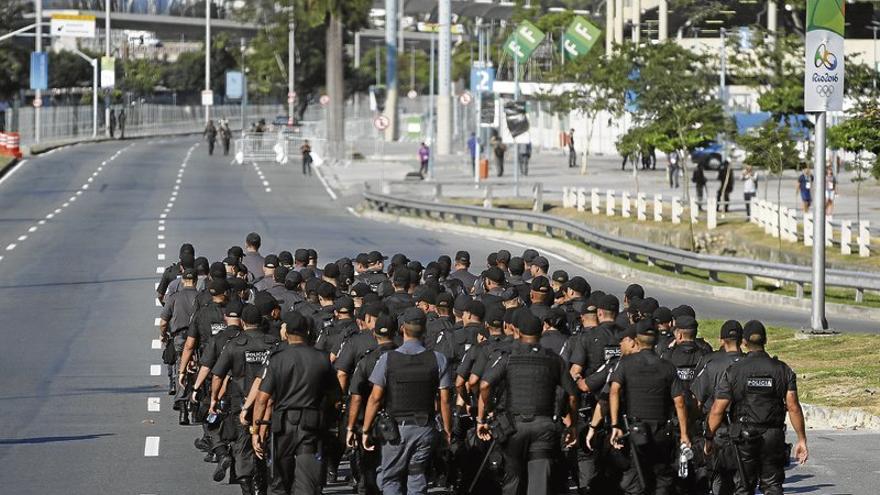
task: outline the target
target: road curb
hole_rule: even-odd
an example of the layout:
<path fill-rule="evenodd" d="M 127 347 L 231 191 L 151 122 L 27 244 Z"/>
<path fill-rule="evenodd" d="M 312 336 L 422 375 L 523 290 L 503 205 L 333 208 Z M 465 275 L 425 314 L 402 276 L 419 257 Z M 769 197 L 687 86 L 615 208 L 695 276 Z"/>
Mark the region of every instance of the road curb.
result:
<path fill-rule="evenodd" d="M 147 139 L 188 136 L 202 134 L 202 132 L 192 131 L 194 132 L 163 133 L 159 134 L 139 135 L 132 136 L 122 139 L 103 137 L 92 139 L 61 141 L 44 145 L 39 145 L 36 151 L 33 150 L 33 145 L 22 147 L 23 154 L 26 156 L 38 156 L 49 152 L 61 148 L 83 144 L 92 144 L 116 141 L 122 142 Z"/>
<path fill-rule="evenodd" d="M 485 237 L 500 240 L 516 240 L 537 245 L 549 250 L 569 257 L 582 264 L 590 266 L 594 270 L 602 274 L 627 280 L 636 279 L 658 285 L 666 285 L 673 283 L 684 291 L 705 295 L 721 300 L 727 300 L 747 304 L 755 304 L 771 308 L 783 306 L 808 312 L 811 308 L 809 299 L 799 299 L 795 297 L 724 286 L 712 285 L 660 275 L 621 265 L 584 249 L 559 240 L 521 232 L 501 232 L 491 229 L 456 224 L 434 220 L 428 220 L 377 212 L 369 209 L 365 216 L 372 216 L 376 219 L 395 220 L 400 223 L 422 228 L 437 230 L 444 230 L 472 235 L 476 234 Z M 826 315 L 837 317 L 880 321 L 880 308 L 874 308 L 833 303 L 826 303 Z"/>

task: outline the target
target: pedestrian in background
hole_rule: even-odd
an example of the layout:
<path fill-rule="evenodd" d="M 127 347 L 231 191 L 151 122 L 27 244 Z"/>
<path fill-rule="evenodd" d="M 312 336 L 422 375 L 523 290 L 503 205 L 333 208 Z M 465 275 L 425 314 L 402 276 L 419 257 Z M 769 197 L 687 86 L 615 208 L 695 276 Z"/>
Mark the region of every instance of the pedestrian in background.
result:
<path fill-rule="evenodd" d="M 677 151 L 673 151 L 668 156 L 668 165 L 667 169 L 668 175 L 669 187 L 676 190 L 679 186 L 679 176 L 681 168 L 680 165 L 680 157 Z"/>
<path fill-rule="evenodd" d="M 117 119 L 116 117 L 115 110 L 111 108 L 109 114 L 109 130 L 111 138 L 115 138 L 115 131 L 117 123 Z"/>
<path fill-rule="evenodd" d="M 430 150 L 426 143 L 422 142 L 420 147 L 418 151 L 418 155 L 420 163 L 420 175 L 424 178 L 428 171 L 428 166 L 430 158 Z"/>
<path fill-rule="evenodd" d="M 702 212 L 703 206 L 703 200 L 706 189 L 707 180 L 705 176 L 702 164 L 698 163 L 692 175 L 691 179 L 695 186 L 698 206 L 698 207 Z"/>
<path fill-rule="evenodd" d="M 304 142 L 300 149 L 302 156 L 302 174 L 305 175 L 311 176 L 312 174 L 311 166 L 313 161 L 311 154 L 311 146 L 308 140 L 304 140 Z"/>
<path fill-rule="evenodd" d="M 802 209 L 805 214 L 809 211 L 812 201 L 811 191 L 813 179 L 812 172 L 808 164 L 803 164 L 802 172 L 798 178 L 797 191 L 799 193 L 802 204 Z"/>
<path fill-rule="evenodd" d="M 217 136 L 217 130 L 214 125 L 213 120 L 209 120 L 204 130 L 203 135 L 208 143 L 208 154 L 212 156 Z"/>
<path fill-rule="evenodd" d="M 528 175 L 528 169 L 530 158 L 531 158 L 532 148 L 531 141 L 523 144 L 517 144 L 517 151 L 519 155 L 519 159 L 520 173 L 523 175 Z"/>
<path fill-rule="evenodd" d="M 751 165 L 746 165 L 741 175 L 741 179 L 743 183 L 743 197 L 745 204 L 747 218 L 751 218 L 750 205 L 751 199 L 757 194 L 757 183 L 758 179 L 757 172 L 754 171 Z"/>
<path fill-rule="evenodd" d="M 826 169 L 825 182 L 825 216 L 830 218 L 832 216 L 837 184 L 837 179 L 833 172 L 832 166 L 828 166 Z"/>
<path fill-rule="evenodd" d="M 730 195 L 734 187 L 734 180 L 729 160 L 724 160 L 718 171 L 719 188 L 718 188 L 716 197 L 717 203 L 716 207 L 717 211 L 725 213 L 729 211 L 729 205 Z"/>
<path fill-rule="evenodd" d="M 224 156 L 228 156 L 230 148 L 231 137 L 232 135 L 229 125 L 228 119 L 222 119 L 220 122 L 220 126 L 219 131 L 222 144 L 223 148 L 223 152 Z"/>
<path fill-rule="evenodd" d="M 496 160 L 497 170 L 497 177 L 502 177 L 504 170 L 504 162 L 506 150 L 506 146 L 497 135 L 492 137 L 492 144 Z"/>
<path fill-rule="evenodd" d="M 476 175 L 476 157 L 477 139 L 475 133 L 471 132 L 470 136 L 467 142 L 468 149 L 470 157 L 470 165 Z"/>
<path fill-rule="evenodd" d="M 125 139 L 125 134 L 124 136 L 126 121 L 126 114 L 124 108 L 120 110 L 117 120 L 120 133 L 120 139 Z"/>
<path fill-rule="evenodd" d="M 576 167 L 577 163 L 577 156 L 575 151 L 574 140 L 574 130 L 572 127 L 566 137 L 567 145 L 568 145 L 569 159 L 568 164 L 569 168 Z"/>

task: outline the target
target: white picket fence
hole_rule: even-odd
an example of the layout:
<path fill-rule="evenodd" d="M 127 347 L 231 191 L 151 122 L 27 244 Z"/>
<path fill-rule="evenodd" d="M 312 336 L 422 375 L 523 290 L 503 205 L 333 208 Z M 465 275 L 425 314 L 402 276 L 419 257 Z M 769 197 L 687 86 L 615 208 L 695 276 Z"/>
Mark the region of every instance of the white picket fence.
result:
<path fill-rule="evenodd" d="M 751 198 L 751 222 L 763 228 L 766 234 L 791 242 L 800 242 L 801 237 L 805 246 L 813 246 L 814 231 L 811 217 L 798 214 L 793 208 L 781 207 L 769 201 Z M 620 192 L 620 208 L 618 209 L 616 191 L 610 189 L 603 192 L 597 188 L 563 187 L 562 200 L 562 208 L 574 208 L 581 212 L 588 211 L 595 215 L 603 213 L 610 218 L 618 214 L 624 218 L 632 218 L 632 198 L 629 192 Z M 856 235 L 854 236 L 852 221 L 842 221 L 837 231 L 841 254 L 850 255 L 856 252 L 862 257 L 870 257 L 870 221 L 862 221 L 858 223 Z M 707 229 L 717 229 L 717 199 L 711 195 L 706 202 L 706 212 L 701 212 L 695 199 L 691 197 L 688 211 L 694 224 L 699 223 L 704 215 Z M 669 202 L 669 220 L 673 224 L 681 224 L 685 209 L 681 197 L 673 196 Z M 653 222 L 663 222 L 665 218 L 665 203 L 662 195 L 656 193 L 653 198 Z M 647 221 L 647 198 L 645 193 L 637 193 L 635 203 L 637 221 Z M 835 227 L 830 220 L 826 220 L 825 229 L 826 236 L 825 245 L 833 248 Z"/>

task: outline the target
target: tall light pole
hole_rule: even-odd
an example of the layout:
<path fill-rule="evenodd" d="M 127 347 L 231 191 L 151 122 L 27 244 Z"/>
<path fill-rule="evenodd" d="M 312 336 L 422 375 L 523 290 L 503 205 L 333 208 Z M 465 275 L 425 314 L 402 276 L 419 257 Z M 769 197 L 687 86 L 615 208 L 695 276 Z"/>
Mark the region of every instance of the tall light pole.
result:
<path fill-rule="evenodd" d="M 295 93 L 295 22 L 294 17 L 295 13 L 291 7 L 291 19 L 289 23 L 288 42 L 288 122 L 289 126 L 293 124 Z"/>
<path fill-rule="evenodd" d="M 397 0 L 385 0 L 386 11 L 385 16 L 386 72 L 386 92 L 385 113 L 389 121 L 389 125 L 385 132 L 385 138 L 389 141 L 394 141 L 397 135 L 398 121 L 398 101 L 397 58 L 398 38 L 397 27 Z"/>
<path fill-rule="evenodd" d="M 429 139 L 430 144 L 429 153 L 429 160 L 428 175 L 429 179 L 433 179 L 434 175 L 434 158 L 437 148 L 437 134 L 434 122 L 435 90 L 435 36 L 433 32 L 430 35 L 430 43 L 429 94 Z"/>
<path fill-rule="evenodd" d="M 42 0 L 36 0 L 35 11 L 36 22 L 35 29 L 36 33 L 35 44 L 35 52 L 42 52 Z M 37 89 L 35 92 L 35 102 L 40 102 L 35 105 L 35 125 L 34 136 L 36 144 L 40 142 L 40 130 L 41 124 L 40 120 L 41 112 L 41 90 Z"/>
<path fill-rule="evenodd" d="M 105 57 L 109 59 L 111 55 L 111 3 L 109 0 L 105 0 L 105 27 L 104 31 L 105 39 Z M 105 136 L 109 137 L 110 133 L 109 120 L 110 122 L 110 96 L 111 88 L 107 88 L 105 98 L 105 112 L 104 110 L 105 118 Z"/>
<path fill-rule="evenodd" d="M 210 76 L 211 38 L 210 8 L 211 2 L 210 0 L 205 0 L 205 21 L 206 25 L 205 32 L 205 91 L 207 92 L 211 91 Z M 203 101 L 205 109 L 205 122 L 207 123 L 210 118 L 210 106 L 207 101 Z"/>
<path fill-rule="evenodd" d="M 452 134 L 452 111 L 451 76 L 451 0 L 439 0 L 438 16 L 439 24 L 438 75 L 437 124 L 437 141 L 436 148 L 439 155 L 447 155 L 451 154 Z"/>
<path fill-rule="evenodd" d="M 872 73 L 872 89 L 876 94 L 877 86 L 877 51 L 877 32 L 880 27 L 876 22 L 877 21 L 872 21 L 870 28 L 872 30 L 873 36 L 872 50 L 873 54 L 873 65 L 871 73 Z"/>
<path fill-rule="evenodd" d="M 246 47 L 245 38 L 241 37 L 240 42 L 241 64 L 240 68 L 242 75 L 242 94 L 240 104 L 240 110 L 241 132 L 243 136 L 246 130 L 245 121 L 245 110 L 247 103 L 247 73 L 245 61 L 246 59 Z"/>
<path fill-rule="evenodd" d="M 811 302 L 811 327 L 813 331 L 824 330 L 828 328 L 825 316 L 825 237 L 825 205 L 823 192 L 825 179 L 826 125 L 826 111 L 816 113 L 815 127 L 814 131 L 815 145 L 813 169 L 813 184 L 819 184 L 818 190 L 814 186 L 813 217 L 814 231 L 812 257 L 813 268 L 812 275 Z"/>

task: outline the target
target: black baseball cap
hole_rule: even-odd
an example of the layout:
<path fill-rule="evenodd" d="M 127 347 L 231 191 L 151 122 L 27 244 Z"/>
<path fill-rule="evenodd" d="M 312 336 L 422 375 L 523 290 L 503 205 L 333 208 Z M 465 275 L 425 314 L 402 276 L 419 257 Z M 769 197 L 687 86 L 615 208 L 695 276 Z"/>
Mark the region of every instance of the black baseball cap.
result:
<path fill-rule="evenodd" d="M 505 280 L 504 270 L 494 266 L 487 269 L 484 273 L 485 278 L 499 284 L 503 284 Z"/>
<path fill-rule="evenodd" d="M 484 322 L 486 326 L 494 328 L 503 328 L 505 310 L 503 307 L 497 304 L 493 304 L 486 308 L 485 313 Z"/>
<path fill-rule="evenodd" d="M 209 271 L 209 275 L 214 279 L 221 278 L 226 278 L 227 273 L 225 266 L 222 262 L 215 262 L 210 265 Z"/>
<path fill-rule="evenodd" d="M 532 262 L 532 264 L 539 267 L 542 271 L 547 272 L 549 268 L 549 262 L 546 257 L 540 256 L 536 256 Z"/>
<path fill-rule="evenodd" d="M 515 299 L 520 296 L 518 292 L 515 287 L 508 286 L 503 290 L 499 296 L 503 301 L 510 301 Z"/>
<path fill-rule="evenodd" d="M 208 284 L 208 290 L 211 295 L 215 296 L 223 294 L 229 289 L 229 285 L 225 278 L 217 278 L 211 280 Z"/>
<path fill-rule="evenodd" d="M 309 325 L 307 320 L 299 311 L 291 311 L 286 313 L 282 317 L 282 321 L 285 325 L 285 329 L 288 334 L 308 334 Z"/>
<path fill-rule="evenodd" d="M 384 256 L 378 251 L 373 250 L 367 254 L 367 264 L 373 264 L 388 259 Z"/>
<path fill-rule="evenodd" d="M 416 324 L 420 325 L 424 325 L 426 321 L 426 316 L 424 312 L 420 309 L 416 307 L 410 307 L 405 310 L 402 315 L 401 318 L 404 323 Z"/>
<path fill-rule="evenodd" d="M 352 314 L 354 310 L 354 301 L 350 296 L 344 295 L 334 301 L 334 310 L 340 313 Z"/>
<path fill-rule="evenodd" d="M 276 298 L 266 291 L 258 291 L 254 297 L 254 304 L 260 311 L 262 315 L 268 316 L 274 309 L 279 308 L 280 310 L 280 303 Z"/>
<path fill-rule="evenodd" d="M 652 317 L 655 311 L 659 308 L 659 304 L 657 300 L 653 298 L 649 297 L 649 298 L 642 299 L 638 305 L 638 309 L 639 313 L 647 317 Z"/>
<path fill-rule="evenodd" d="M 240 260 L 244 255 L 243 249 L 239 246 L 232 246 L 227 250 L 227 254 L 228 256 L 232 256 Z"/>
<path fill-rule="evenodd" d="M 532 280 L 531 285 L 531 290 L 537 292 L 547 294 L 551 292 L 552 290 L 550 282 L 546 277 L 542 276 L 537 276 Z"/>
<path fill-rule="evenodd" d="M 430 305 L 436 304 L 437 300 L 437 294 L 434 290 L 429 287 L 425 286 L 419 286 L 414 292 L 414 299 L 416 303 L 421 302 L 425 302 Z"/>
<path fill-rule="evenodd" d="M 619 312 L 619 301 L 617 297 L 612 294 L 606 294 L 597 300 L 597 309 L 600 309 L 617 313 Z"/>
<path fill-rule="evenodd" d="M 720 338 L 726 340 L 738 340 L 742 339 L 743 333 L 743 327 L 738 321 L 734 320 L 726 320 L 722 325 L 720 331 Z"/>
<path fill-rule="evenodd" d="M 501 249 L 496 254 L 496 262 L 501 263 L 508 264 L 511 259 L 511 253 L 507 250 Z"/>
<path fill-rule="evenodd" d="M 207 275 L 210 270 L 210 265 L 206 257 L 196 257 L 193 263 L 193 266 L 197 272 L 198 275 Z M 224 271 L 225 273 L 225 266 Z"/>
<path fill-rule="evenodd" d="M 397 322 L 394 318 L 387 314 L 380 314 L 377 319 L 373 331 L 376 335 L 384 337 L 390 337 L 397 331 Z"/>
<path fill-rule="evenodd" d="M 686 315 L 695 318 L 696 314 L 694 310 L 691 306 L 685 305 L 681 305 L 671 310 L 674 320 L 681 316 Z"/>
<path fill-rule="evenodd" d="M 231 255 L 226 257 L 223 261 L 224 265 L 234 266 L 238 264 L 239 263 L 239 259 Z"/>
<path fill-rule="evenodd" d="M 652 317 L 655 323 L 662 324 L 671 323 L 673 320 L 673 316 L 672 312 L 669 308 L 665 307 L 659 307 L 653 312 Z"/>
<path fill-rule="evenodd" d="M 766 328 L 764 326 L 760 321 L 752 320 L 746 323 L 743 327 L 743 339 L 748 342 L 758 344 L 765 344 L 767 340 Z"/>
<path fill-rule="evenodd" d="M 386 312 L 386 308 L 384 304 L 380 300 L 375 302 L 365 303 L 363 307 L 365 308 L 365 314 L 370 316 L 377 317 Z"/>
<path fill-rule="evenodd" d="M 280 263 L 277 255 L 273 254 L 270 254 L 264 257 L 264 267 L 269 268 L 277 268 Z"/>
<path fill-rule="evenodd" d="M 487 266 L 496 266 L 497 264 L 497 253 L 493 252 L 494 253 L 490 253 L 487 257 Z"/>
<path fill-rule="evenodd" d="M 287 275 L 289 274 L 290 270 L 289 268 L 283 265 L 279 265 L 275 270 L 273 277 L 274 281 L 278 283 L 282 283 L 283 284 L 286 279 Z"/>
<path fill-rule="evenodd" d="M 563 326 L 566 320 L 566 314 L 563 309 L 558 307 L 554 307 L 544 313 L 542 320 L 550 324 L 553 328 L 559 329 Z"/>
<path fill-rule="evenodd" d="M 529 336 L 536 336 L 542 333 L 543 329 L 543 322 L 528 311 L 522 311 L 515 317 L 516 325 L 521 334 Z"/>
<path fill-rule="evenodd" d="M 625 291 L 625 295 L 628 300 L 632 300 L 634 298 L 644 299 L 645 295 L 644 289 L 641 285 L 637 284 L 632 284 L 627 287 Z"/>
<path fill-rule="evenodd" d="M 683 315 L 675 319 L 675 329 L 691 330 L 696 331 L 698 328 L 698 323 L 695 318 L 688 315 Z"/>
<path fill-rule="evenodd" d="M 486 309 L 484 305 L 481 301 L 472 300 L 468 302 L 468 303 L 464 311 L 468 312 L 477 317 L 481 320 L 485 317 Z"/>
<path fill-rule="evenodd" d="M 409 260 L 405 255 L 401 253 L 397 253 L 391 257 L 391 263 L 392 265 L 405 266 L 408 262 L 409 264 Z"/>
<path fill-rule="evenodd" d="M 471 300 L 470 296 L 464 293 L 458 295 L 455 299 L 453 308 L 455 311 L 462 312 L 466 310 L 468 304 Z"/>
<path fill-rule="evenodd" d="M 284 250 L 286 251 L 281 251 L 278 255 L 278 259 L 280 264 L 289 266 L 293 265 L 294 260 L 291 252 Z"/>
<path fill-rule="evenodd" d="M 508 265 L 508 269 L 512 275 L 522 275 L 525 269 L 524 262 L 523 258 L 519 257 L 512 257 Z"/>
<path fill-rule="evenodd" d="M 399 266 L 394 269 L 392 280 L 395 285 L 405 285 L 410 283 L 410 274 L 408 269 L 404 266 Z"/>
<path fill-rule="evenodd" d="M 185 280 L 189 280 L 193 281 L 197 279 L 197 275 L 194 269 L 190 268 L 188 268 L 184 270 L 182 277 Z"/>
<path fill-rule="evenodd" d="M 654 326 L 653 321 L 649 319 L 641 320 L 635 324 L 635 328 L 638 335 L 657 336 L 658 333 Z"/>
<path fill-rule="evenodd" d="M 538 251 L 531 249 L 525 249 L 521 257 L 525 263 L 532 263 L 539 255 Z"/>
<path fill-rule="evenodd" d="M 332 279 L 336 279 L 340 276 L 340 271 L 339 266 L 335 263 L 328 263 L 324 268 L 323 272 L 323 276 Z"/>
<path fill-rule="evenodd" d="M 295 270 L 289 270 L 285 278 L 284 283 L 285 289 L 290 290 L 296 290 L 303 281 L 303 277 L 301 273 Z"/>
<path fill-rule="evenodd" d="M 226 279 L 226 280 L 229 285 L 229 289 L 234 292 L 239 292 L 248 288 L 247 282 L 243 279 L 236 277 L 230 277 Z"/>
<path fill-rule="evenodd" d="M 237 318 L 241 317 L 244 305 L 240 300 L 234 299 L 227 303 L 224 308 L 224 315 L 231 318 Z"/>
<path fill-rule="evenodd" d="M 636 325 L 628 325 L 619 335 L 621 341 L 626 338 L 632 339 L 636 339 L 637 335 Z"/>
<path fill-rule="evenodd" d="M 180 264 L 184 269 L 189 268 L 194 268 L 195 262 L 195 256 L 191 253 L 183 253 L 180 257 Z"/>
<path fill-rule="evenodd" d="M 355 263 L 357 263 L 361 265 L 366 265 L 369 263 L 369 259 L 367 253 L 359 253 L 355 258 Z"/>
<path fill-rule="evenodd" d="M 584 296 L 589 297 L 591 290 L 589 283 L 581 276 L 576 276 L 567 281 L 566 287 Z"/>
<path fill-rule="evenodd" d="M 453 304 L 454 304 L 455 300 L 451 293 L 447 292 L 441 292 L 437 294 L 436 301 L 436 306 L 446 308 L 452 308 Z"/>
<path fill-rule="evenodd" d="M 262 315 L 260 311 L 256 306 L 251 304 L 246 304 L 241 312 L 241 318 L 243 323 L 251 325 L 255 325 L 260 323 L 262 319 Z"/>
<path fill-rule="evenodd" d="M 369 285 L 362 282 L 358 282 L 352 286 L 350 290 L 350 294 L 354 297 L 363 297 L 367 294 L 371 293 L 372 291 Z"/>
<path fill-rule="evenodd" d="M 321 281 L 317 288 L 317 292 L 318 296 L 327 299 L 333 299 L 335 295 L 336 290 L 334 286 L 328 282 L 324 281 Z"/>
<path fill-rule="evenodd" d="M 295 261 L 303 263 L 307 262 L 309 258 L 308 251 L 307 249 L 300 248 L 295 250 L 294 257 Z"/>

